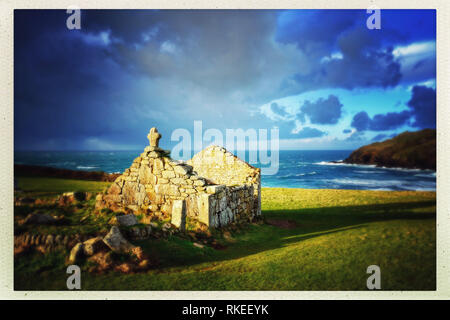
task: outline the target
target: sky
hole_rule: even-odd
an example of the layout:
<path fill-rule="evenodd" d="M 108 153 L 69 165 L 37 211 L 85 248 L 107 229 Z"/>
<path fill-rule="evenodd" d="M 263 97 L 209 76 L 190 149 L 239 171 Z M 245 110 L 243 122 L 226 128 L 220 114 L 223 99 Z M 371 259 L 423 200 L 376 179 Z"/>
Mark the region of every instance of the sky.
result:
<path fill-rule="evenodd" d="M 65 26 L 68 15 L 65 10 L 14 10 L 14 150 L 138 150 L 148 145 L 147 135 L 150 128 L 156 126 L 162 135 L 161 146 L 170 150 L 179 141 L 171 141 L 172 132 L 181 128 L 193 132 L 194 121 L 202 121 L 202 130 L 217 129 L 225 134 L 226 129 L 279 129 L 280 149 L 300 150 L 307 149 L 351 150 L 366 144 L 387 139 L 407 130 L 412 131 L 436 127 L 436 10 L 381 10 L 381 29 L 367 29 L 366 22 L 370 14 L 362 10 L 81 10 L 81 28 L 70 30 Z"/>

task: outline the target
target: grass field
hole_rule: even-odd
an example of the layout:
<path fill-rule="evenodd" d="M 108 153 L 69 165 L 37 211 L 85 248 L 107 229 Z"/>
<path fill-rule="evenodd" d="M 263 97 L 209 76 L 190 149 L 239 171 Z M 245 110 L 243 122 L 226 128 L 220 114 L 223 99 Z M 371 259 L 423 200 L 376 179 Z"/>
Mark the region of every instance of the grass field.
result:
<path fill-rule="evenodd" d="M 176 236 L 166 239 L 153 239 L 134 243 L 141 246 L 152 257 L 159 261 L 159 265 L 146 273 L 124 274 L 111 271 L 102 275 L 82 271 L 82 289 L 87 290 L 366 290 L 366 270 L 369 265 L 378 265 L 381 269 L 381 285 L 383 290 L 436 290 L 436 194 L 432 192 L 404 192 L 262 188 L 262 213 L 267 223 L 262 224 L 251 224 L 223 239 L 219 239 L 226 247 L 220 251 L 210 247 L 198 248 L 189 240 Z M 15 290 L 66 290 L 66 267 L 64 262 L 67 252 L 54 252 L 46 255 L 36 253 L 16 257 L 15 262 Z M 48 195 L 65 191 L 83 190 L 95 192 L 102 190 L 106 184 L 99 182 L 35 178 L 19 178 L 19 186 L 29 194 L 44 193 Z M 290 223 L 288 228 L 271 225 L 286 221 Z"/>

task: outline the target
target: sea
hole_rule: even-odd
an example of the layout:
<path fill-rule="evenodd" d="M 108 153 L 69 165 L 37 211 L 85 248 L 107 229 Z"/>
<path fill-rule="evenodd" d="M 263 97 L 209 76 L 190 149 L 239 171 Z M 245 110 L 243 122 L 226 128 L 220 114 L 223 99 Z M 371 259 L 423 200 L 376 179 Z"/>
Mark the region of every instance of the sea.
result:
<path fill-rule="evenodd" d="M 342 160 L 349 156 L 352 151 L 336 150 L 304 150 L 302 151 L 280 151 L 278 173 L 271 175 L 262 175 L 262 187 L 304 188 L 313 189 L 345 189 L 398 191 L 405 190 L 436 191 L 436 172 L 431 170 L 392 168 L 386 168 L 369 165 L 356 165 L 333 162 Z M 37 165 L 76 170 L 95 171 L 102 171 L 110 173 L 120 173 L 130 166 L 134 158 L 138 157 L 142 151 L 16 151 L 14 155 L 14 162 L 18 164 Z M 258 163 L 255 167 L 261 167 Z"/>

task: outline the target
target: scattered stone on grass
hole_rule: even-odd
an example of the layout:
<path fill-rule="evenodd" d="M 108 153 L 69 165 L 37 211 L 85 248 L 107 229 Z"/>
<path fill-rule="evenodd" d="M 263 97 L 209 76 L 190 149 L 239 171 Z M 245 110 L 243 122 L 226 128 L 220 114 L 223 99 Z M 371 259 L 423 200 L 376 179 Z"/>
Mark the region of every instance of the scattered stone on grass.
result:
<path fill-rule="evenodd" d="M 135 246 L 133 245 L 124 238 L 121 233 L 118 227 L 117 226 L 113 226 L 110 231 L 103 239 L 104 243 L 112 250 L 115 252 L 121 252 L 123 253 L 128 252 L 134 248 Z"/>
<path fill-rule="evenodd" d="M 32 213 L 26 216 L 26 218 L 19 222 L 19 224 L 25 224 L 23 225 L 32 224 L 54 224 L 60 221 L 57 219 L 51 216 L 44 214 Z"/>
<path fill-rule="evenodd" d="M 133 272 L 134 268 L 134 267 L 131 263 L 125 262 L 115 267 L 115 270 L 124 273 L 129 273 Z"/>
<path fill-rule="evenodd" d="M 192 244 L 196 247 L 200 248 L 204 248 L 204 245 L 196 242 L 195 242 Z"/>
<path fill-rule="evenodd" d="M 142 271 L 147 270 L 150 266 L 150 261 L 147 259 L 140 261 L 138 265 L 138 269 Z"/>
<path fill-rule="evenodd" d="M 87 256 L 91 256 L 101 251 L 106 251 L 108 248 L 103 241 L 102 237 L 96 237 L 90 239 L 83 242 L 83 246 L 84 254 Z"/>
<path fill-rule="evenodd" d="M 94 262 L 97 265 L 92 271 L 102 272 L 110 269 L 113 265 L 113 260 L 111 256 L 112 252 L 111 251 L 107 252 L 102 251 L 104 252 L 99 252 L 95 254 L 88 258 L 88 261 Z"/>
<path fill-rule="evenodd" d="M 152 232 L 152 229 L 150 225 L 146 225 L 148 226 L 140 227 L 134 227 L 129 230 L 127 234 L 128 238 L 129 238 L 132 240 L 141 240 L 148 239 Z"/>
<path fill-rule="evenodd" d="M 83 247 L 83 243 L 77 243 L 72 249 L 70 253 L 69 259 L 69 263 L 75 263 L 82 257 L 84 252 Z"/>
<path fill-rule="evenodd" d="M 131 250 L 131 253 L 136 256 L 136 258 L 140 261 L 142 261 L 148 258 L 148 257 L 144 252 L 141 247 L 137 246 Z"/>
<path fill-rule="evenodd" d="M 119 225 L 124 226 L 133 226 L 139 223 L 137 217 L 133 214 L 129 214 L 125 215 L 120 215 L 116 216 L 117 221 Z"/>

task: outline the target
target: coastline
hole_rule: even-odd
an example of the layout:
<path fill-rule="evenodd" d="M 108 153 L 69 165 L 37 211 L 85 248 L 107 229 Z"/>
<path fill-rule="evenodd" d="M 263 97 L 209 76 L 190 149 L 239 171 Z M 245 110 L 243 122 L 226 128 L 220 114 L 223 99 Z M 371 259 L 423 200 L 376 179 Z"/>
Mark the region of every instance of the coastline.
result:
<path fill-rule="evenodd" d="M 22 177 L 37 178 L 51 178 L 65 180 L 65 179 L 107 182 L 113 182 L 120 174 L 115 174 L 98 171 L 74 170 L 42 166 L 15 164 L 14 167 L 15 179 Z M 394 190 L 386 188 L 371 189 L 351 188 L 315 188 L 288 186 L 278 186 L 264 185 L 264 180 L 262 183 L 262 189 L 279 190 L 277 189 L 304 190 L 338 190 L 359 191 L 392 192 L 436 192 L 436 189 L 420 189 L 420 188 L 408 190 Z M 351 164 L 336 162 L 324 162 L 320 165 L 352 166 L 402 171 L 411 172 L 425 172 L 436 173 L 432 170 L 424 169 L 384 168 L 377 167 L 374 165 L 367 165 Z"/>

